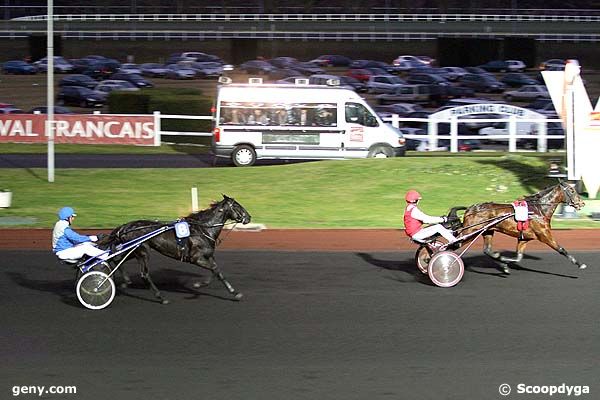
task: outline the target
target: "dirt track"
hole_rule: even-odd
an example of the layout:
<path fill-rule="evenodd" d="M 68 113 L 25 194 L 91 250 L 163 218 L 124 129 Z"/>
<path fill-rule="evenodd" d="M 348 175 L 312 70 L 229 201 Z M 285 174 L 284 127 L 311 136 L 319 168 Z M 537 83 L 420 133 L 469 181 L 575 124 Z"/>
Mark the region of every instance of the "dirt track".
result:
<path fill-rule="evenodd" d="M 311 251 L 390 251 L 410 250 L 415 248 L 414 244 L 410 242 L 402 230 L 384 229 L 307 229 L 300 230 L 285 229 L 269 229 L 261 231 L 237 231 L 229 232 L 225 231 L 221 234 L 222 242 L 218 248 L 232 250 L 288 250 Z M 51 230 L 45 229 L 0 229 L 0 250 L 33 249 L 45 249 L 50 250 Z M 597 250 L 600 246 L 600 230 L 556 230 L 552 233 L 559 243 L 568 250 Z M 496 235 L 494 244 L 497 249 L 514 250 L 516 244 L 515 239 L 502 235 Z M 534 240 L 528 245 L 527 250 L 550 250 L 548 247 Z M 81 233 L 96 233 L 108 231 L 94 231 L 80 230 Z M 481 248 L 480 244 L 475 244 L 475 248 Z"/>

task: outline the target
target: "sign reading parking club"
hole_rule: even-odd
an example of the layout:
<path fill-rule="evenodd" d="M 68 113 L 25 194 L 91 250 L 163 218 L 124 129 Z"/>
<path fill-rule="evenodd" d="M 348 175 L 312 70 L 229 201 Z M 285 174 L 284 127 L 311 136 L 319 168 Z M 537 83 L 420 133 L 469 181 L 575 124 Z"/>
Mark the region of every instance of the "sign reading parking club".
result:
<path fill-rule="evenodd" d="M 54 142 L 59 143 L 86 144 L 118 144 L 141 145 L 159 145 L 155 124 L 153 116 L 86 115 L 77 115 L 55 115 L 54 128 Z M 0 116 L 0 143 L 6 142 L 21 143 L 47 143 L 45 132 L 46 115 L 40 114 L 9 114 Z"/>

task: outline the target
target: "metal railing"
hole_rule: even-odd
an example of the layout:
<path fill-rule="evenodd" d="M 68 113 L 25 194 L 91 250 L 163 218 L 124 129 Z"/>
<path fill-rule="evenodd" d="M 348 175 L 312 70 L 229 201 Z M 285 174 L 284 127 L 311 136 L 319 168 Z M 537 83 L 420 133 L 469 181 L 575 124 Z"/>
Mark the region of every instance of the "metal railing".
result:
<path fill-rule="evenodd" d="M 546 123 L 560 123 L 561 119 L 538 119 L 517 118 L 513 116 L 502 118 L 469 120 L 454 117 L 447 120 L 440 120 L 424 118 L 403 118 L 395 114 L 382 120 L 397 128 L 402 127 L 403 123 L 414 122 L 426 124 L 450 124 L 450 130 L 449 134 L 436 134 L 437 129 L 433 129 L 426 135 L 418 135 L 406 134 L 404 138 L 413 139 L 428 139 L 430 149 L 437 149 L 440 141 L 446 140 L 450 142 L 449 151 L 454 153 L 459 151 L 459 141 L 469 139 L 476 139 L 482 142 L 497 142 L 506 143 L 509 152 L 520 151 L 519 144 L 522 139 L 530 143 L 535 140 L 537 152 L 548 152 L 548 140 L 564 140 L 566 135 L 547 135 Z M 214 120 L 213 116 L 173 115 L 153 112 L 159 142 L 165 142 L 160 139 L 164 136 L 199 137 L 211 137 L 213 132 L 186 132 L 162 131 L 162 119 L 197 120 Z M 508 134 L 490 136 L 474 134 L 470 135 L 463 135 L 458 133 L 460 124 L 475 123 L 482 124 L 495 124 L 505 122 L 508 129 Z M 537 124 L 539 128 L 537 134 L 517 134 L 517 122 Z M 97 110 L 94 114 L 101 114 Z"/>
<path fill-rule="evenodd" d="M 170 22 L 186 21 L 211 22 L 247 22 L 251 21 L 260 22 L 284 22 L 289 21 L 306 22 L 310 21 L 341 22 L 436 22 L 440 23 L 451 22 L 600 22 L 600 12 L 593 15 L 588 13 L 580 15 L 567 14 L 549 15 L 535 13 L 531 14 L 412 14 L 347 14 L 333 13 L 303 14 L 299 13 L 289 14 L 275 14 L 251 13 L 249 14 L 60 14 L 54 15 L 53 21 L 93 21 Z M 47 15 L 36 15 L 13 18 L 12 21 L 47 21 Z"/>

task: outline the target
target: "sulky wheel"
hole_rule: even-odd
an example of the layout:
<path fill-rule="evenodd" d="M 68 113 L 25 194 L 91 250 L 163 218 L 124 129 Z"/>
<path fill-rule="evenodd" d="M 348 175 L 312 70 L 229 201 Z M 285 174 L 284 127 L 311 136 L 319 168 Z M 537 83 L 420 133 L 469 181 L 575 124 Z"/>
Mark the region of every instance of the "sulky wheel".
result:
<path fill-rule="evenodd" d="M 457 284 L 462 278 L 464 274 L 464 265 L 460 256 L 450 251 L 441 251 L 432 256 L 428 266 L 428 274 L 432 282 L 439 287 L 451 287 Z"/>
<path fill-rule="evenodd" d="M 417 251 L 416 250 L 415 259 L 416 263 L 420 271 L 424 274 L 428 274 L 428 265 L 430 260 L 433 253 L 431 249 L 425 244 L 421 244 Z"/>
<path fill-rule="evenodd" d="M 102 309 L 108 306 L 113 300 L 116 292 L 114 282 L 106 273 L 99 271 L 92 271 L 85 274 L 78 280 L 76 288 L 77 297 L 82 305 L 89 309 L 95 310 Z"/>
<path fill-rule="evenodd" d="M 99 271 L 104 273 L 108 275 L 110 275 L 112 271 L 112 269 L 107 261 L 102 261 L 92 266 L 88 272 L 93 271 Z M 77 268 L 76 277 L 77 282 L 84 273 L 81 270 L 80 268 Z"/>

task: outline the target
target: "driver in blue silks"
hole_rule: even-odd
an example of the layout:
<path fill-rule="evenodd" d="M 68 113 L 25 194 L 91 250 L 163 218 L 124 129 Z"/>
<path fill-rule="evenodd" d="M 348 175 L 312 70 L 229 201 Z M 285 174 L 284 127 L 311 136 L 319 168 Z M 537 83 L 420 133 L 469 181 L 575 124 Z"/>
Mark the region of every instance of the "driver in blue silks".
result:
<path fill-rule="evenodd" d="M 93 243 L 97 241 L 98 237 L 94 235 L 89 236 L 79 234 L 71 229 L 71 225 L 76 215 L 74 209 L 70 207 L 64 207 L 59 210 L 58 215 L 59 220 L 55 223 L 52 235 L 52 245 L 53 251 L 61 260 L 73 260 L 82 258 L 85 254 L 91 257 L 97 257 L 104 260 L 109 256 L 107 252 L 96 247 Z"/>

